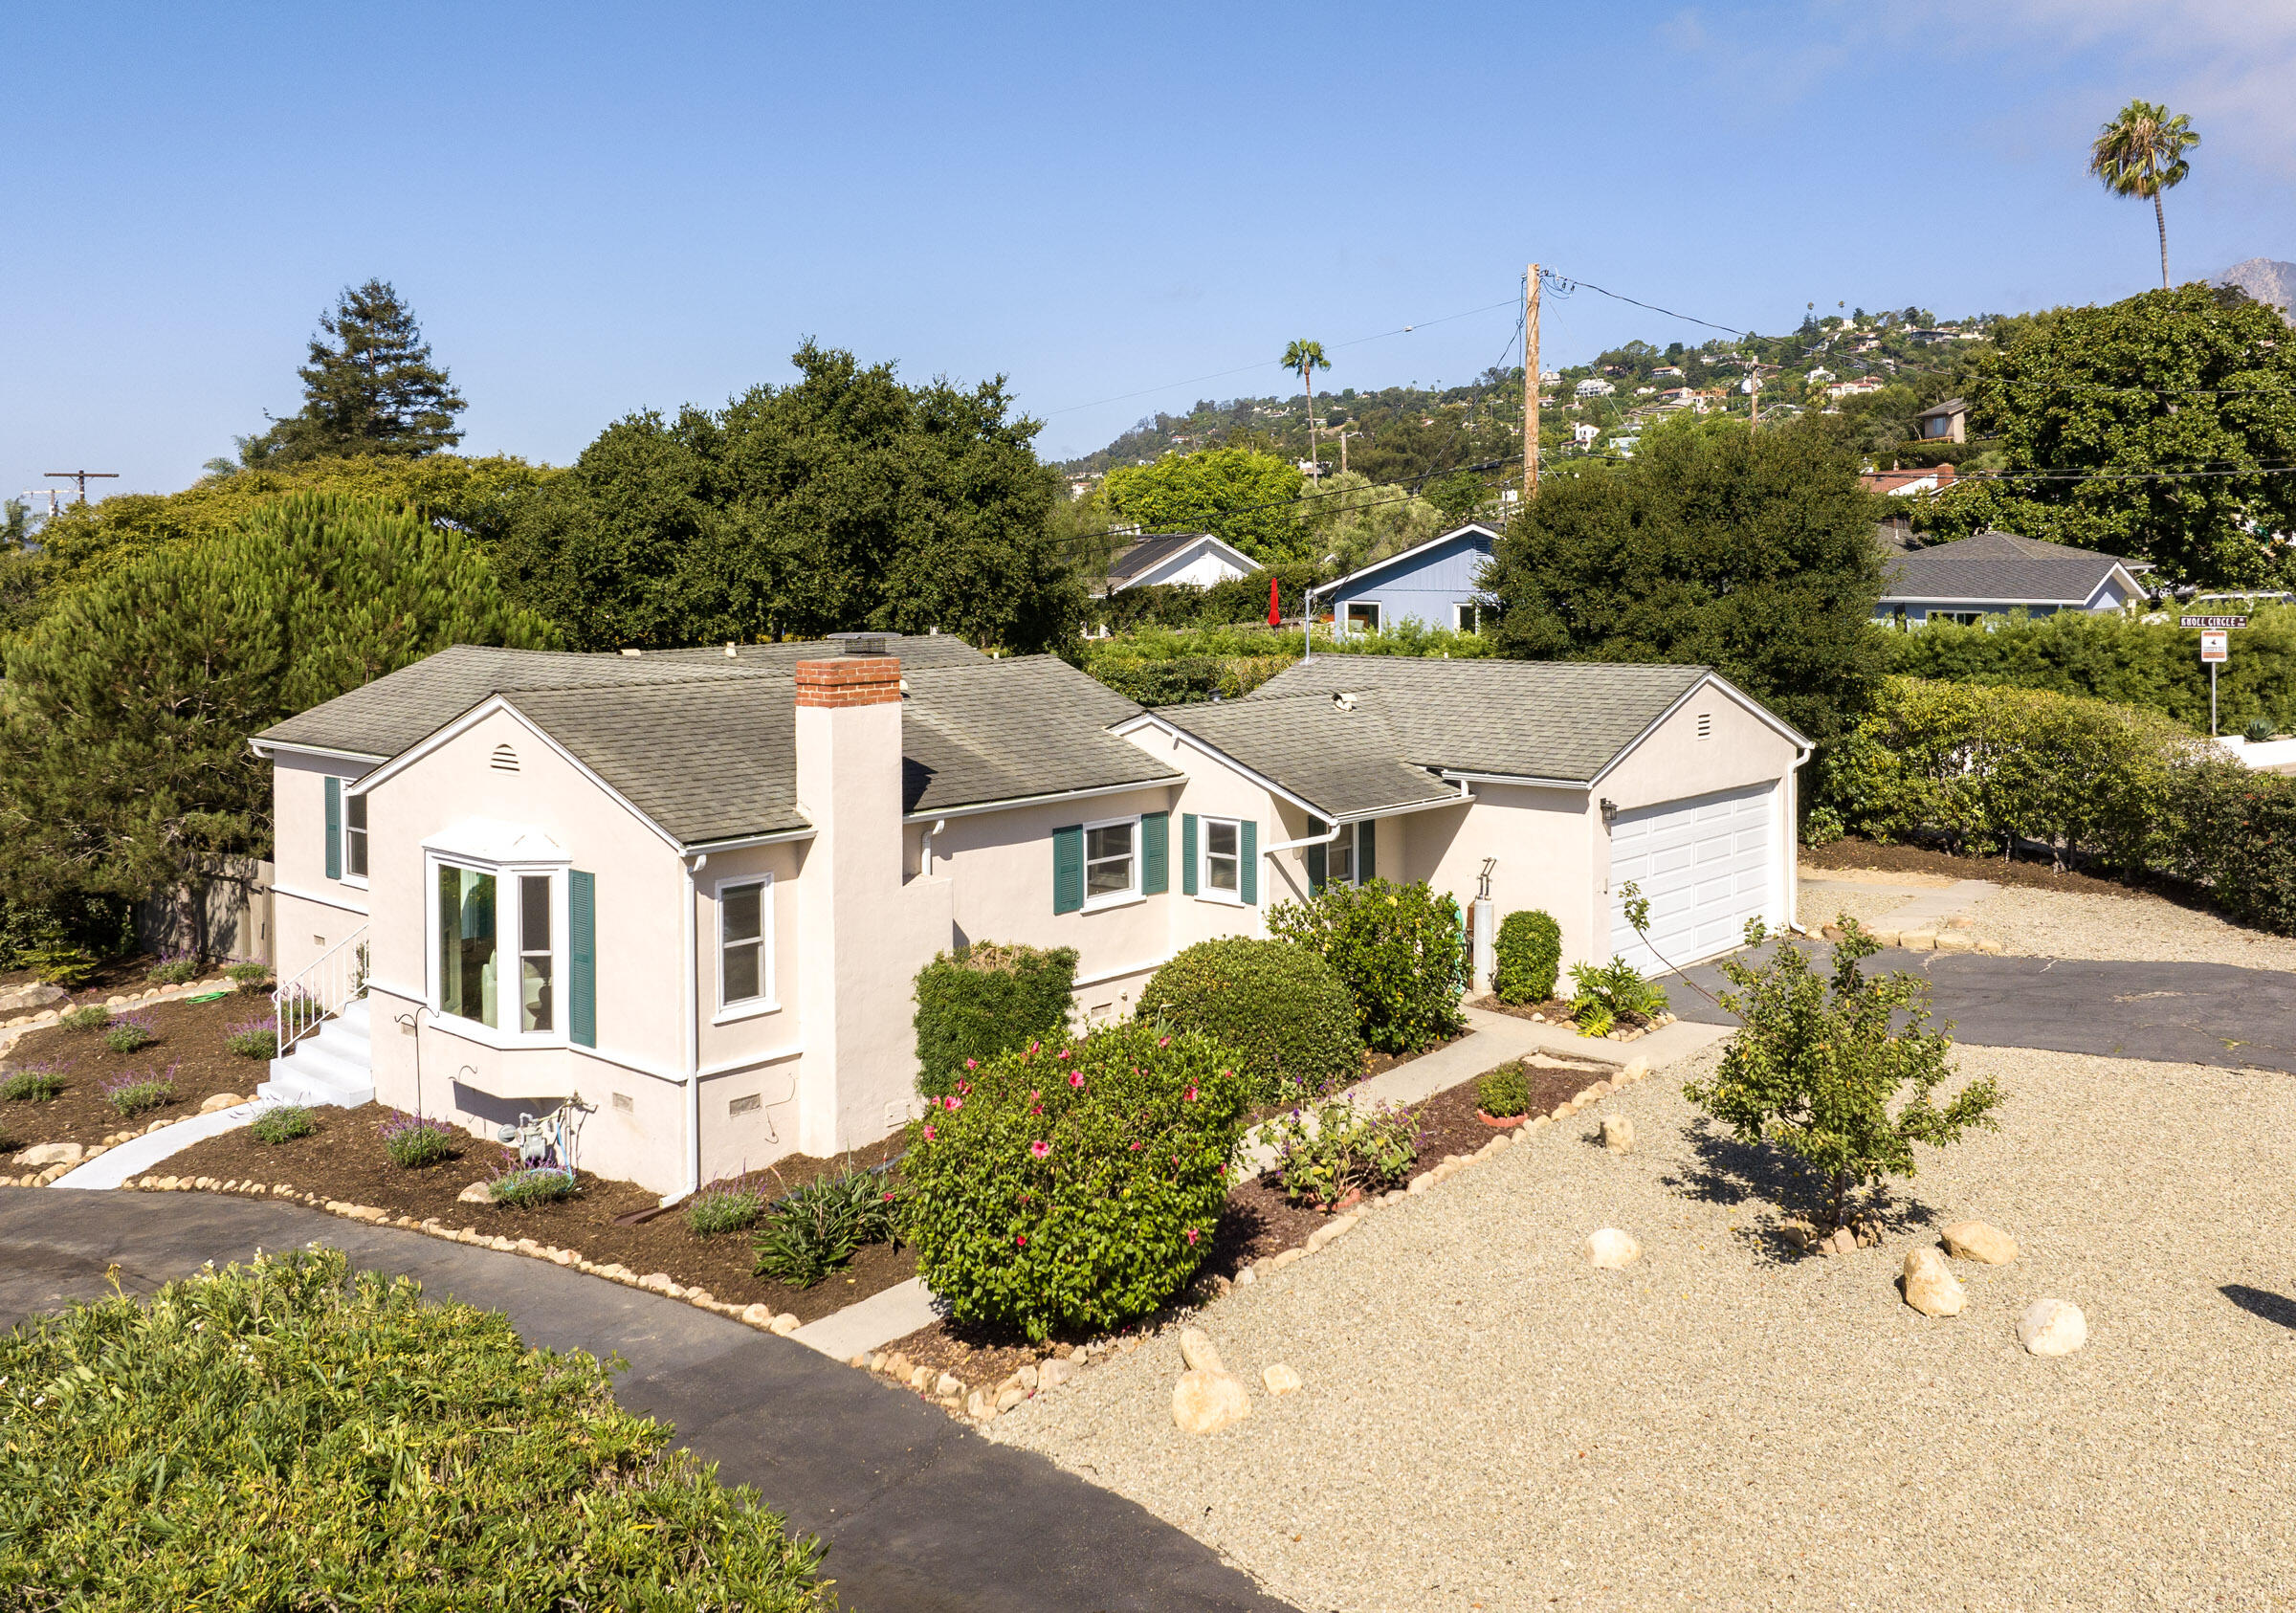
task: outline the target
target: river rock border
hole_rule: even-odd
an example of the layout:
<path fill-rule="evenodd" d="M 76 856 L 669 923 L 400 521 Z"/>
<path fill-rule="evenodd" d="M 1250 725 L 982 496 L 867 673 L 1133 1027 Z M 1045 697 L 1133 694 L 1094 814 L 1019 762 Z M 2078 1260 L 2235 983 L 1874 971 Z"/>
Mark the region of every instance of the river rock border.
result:
<path fill-rule="evenodd" d="M 984 1425 L 1030 1400 L 1071 1381 L 1088 1367 L 1134 1351 L 1154 1337 L 1190 1324 L 1187 1319 L 1201 1306 L 1178 1306 L 1156 1329 L 1093 1339 L 1080 1346 L 1058 1345 L 1050 1357 L 1016 1370 L 993 1390 L 970 1390 L 953 1375 L 912 1362 L 898 1351 L 874 1351 L 850 1358 L 849 1365 L 885 1377 L 939 1404 L 952 1415 Z M 1309 1236 L 1304 1244 L 1254 1261 L 1231 1280 L 1215 1276 L 1213 1285 L 1218 1297 L 1267 1278 L 1329 1247 L 1376 1211 L 1423 1196 L 1479 1161 L 1509 1150 L 1524 1138 L 1570 1117 L 1611 1093 L 1652 1073 L 1646 1060 L 1637 1057 L 1613 1075 L 1591 1083 L 1546 1114 L 1533 1116 L 1518 1129 L 1499 1132 L 1473 1153 L 1450 1155 L 1398 1188 L 1339 1215 Z"/>
<path fill-rule="evenodd" d="M 532 1239 L 482 1234 L 475 1226 L 451 1227 L 434 1217 L 419 1220 L 373 1206 L 320 1198 L 285 1183 L 268 1184 L 253 1181 L 151 1174 L 134 1178 L 121 1185 L 130 1191 L 206 1191 L 294 1203 L 348 1220 L 414 1232 L 476 1248 L 540 1259 L 593 1276 L 684 1302 L 782 1337 L 795 1333 L 803 1322 L 792 1313 L 777 1314 L 762 1302 L 740 1306 L 719 1301 L 705 1289 L 681 1286 L 665 1272 L 638 1273 L 618 1263 L 594 1263 L 575 1251 L 542 1244 Z"/>

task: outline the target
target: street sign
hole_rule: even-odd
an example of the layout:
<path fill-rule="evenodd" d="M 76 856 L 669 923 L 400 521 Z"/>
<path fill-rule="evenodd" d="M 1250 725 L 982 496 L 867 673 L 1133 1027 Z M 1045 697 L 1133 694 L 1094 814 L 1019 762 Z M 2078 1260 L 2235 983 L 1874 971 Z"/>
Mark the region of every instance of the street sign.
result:
<path fill-rule="evenodd" d="M 2223 630 L 2203 630 L 2200 635 L 2200 658 L 2203 663 L 2216 663 L 2228 661 L 2228 632 Z"/>
<path fill-rule="evenodd" d="M 2184 615 L 2179 618 L 2179 628 L 2186 630 L 2221 631 L 2244 629 L 2248 625 L 2249 617 L 2242 615 Z"/>

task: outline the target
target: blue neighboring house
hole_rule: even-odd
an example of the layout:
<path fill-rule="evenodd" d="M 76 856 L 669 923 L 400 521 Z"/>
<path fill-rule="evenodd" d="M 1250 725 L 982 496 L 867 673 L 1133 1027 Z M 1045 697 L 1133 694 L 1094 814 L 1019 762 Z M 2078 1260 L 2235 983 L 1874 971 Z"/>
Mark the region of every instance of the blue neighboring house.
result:
<path fill-rule="evenodd" d="M 1413 619 L 1430 628 L 1475 630 L 1490 602 L 1479 586 L 1480 574 L 1491 557 L 1497 534 L 1479 524 L 1468 524 L 1315 588 L 1314 597 L 1331 608 L 1336 632 L 1386 631 Z"/>

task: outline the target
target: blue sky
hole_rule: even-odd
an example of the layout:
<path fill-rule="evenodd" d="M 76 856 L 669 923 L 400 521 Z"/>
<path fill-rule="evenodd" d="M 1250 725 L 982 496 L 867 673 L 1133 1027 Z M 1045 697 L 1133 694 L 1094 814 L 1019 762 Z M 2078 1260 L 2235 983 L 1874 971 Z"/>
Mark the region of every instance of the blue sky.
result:
<path fill-rule="evenodd" d="M 2108 197 L 2082 168 L 2094 126 L 2134 94 L 2190 112 L 2206 138 L 2192 179 L 2169 198 L 2172 269 L 2187 279 L 2248 256 L 2296 256 L 2296 6 L 2281 0 L 1940 0 L 1917 9 L 1832 4 L 1044 7 L 64 6 L 19 1 L 0 21 L 10 79 L 0 109 L 13 210 L 0 262 L 0 493 L 76 465 L 121 472 L 112 490 L 171 491 L 299 396 L 293 372 L 317 315 L 346 281 L 393 279 L 470 401 L 465 450 L 567 461 L 611 419 L 787 378 L 787 355 L 806 334 L 920 377 L 1006 375 L 1052 456 L 1093 449 L 1147 410 L 1290 385 L 1272 359 L 1293 335 L 1336 347 L 1331 387 L 1464 380 L 1503 356 L 1510 311 L 1426 322 L 1512 298 L 1526 259 L 1727 325 L 1789 328 L 1809 303 L 2000 311 L 2128 296 L 2157 276 L 2150 209 Z M 1584 295 L 1548 307 L 1544 356 L 1564 363 L 1631 336 L 1696 341 L 1701 331 Z M 1423 330 L 1336 348 L 1410 322 Z"/>

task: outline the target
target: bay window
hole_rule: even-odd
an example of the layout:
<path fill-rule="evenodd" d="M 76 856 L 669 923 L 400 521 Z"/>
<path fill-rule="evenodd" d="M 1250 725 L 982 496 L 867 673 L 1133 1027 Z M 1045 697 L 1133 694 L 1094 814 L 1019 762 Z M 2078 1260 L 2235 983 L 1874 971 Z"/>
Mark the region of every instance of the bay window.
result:
<path fill-rule="evenodd" d="M 436 1007 L 443 1017 L 473 1023 L 509 1037 L 551 1041 L 563 1038 L 566 1028 L 560 994 L 566 972 L 562 960 L 567 945 L 563 872 L 547 869 L 480 866 L 433 854 L 430 899 L 434 940 L 431 961 Z"/>

